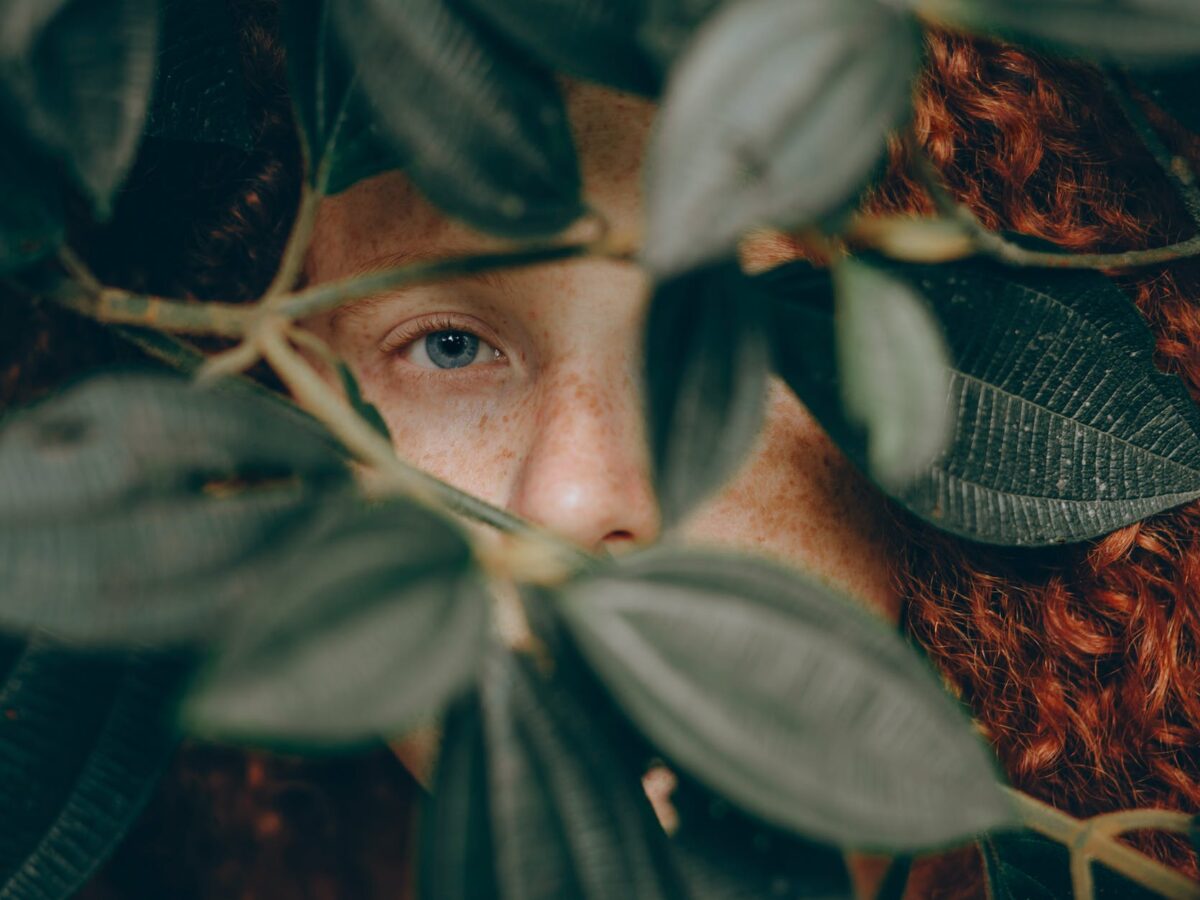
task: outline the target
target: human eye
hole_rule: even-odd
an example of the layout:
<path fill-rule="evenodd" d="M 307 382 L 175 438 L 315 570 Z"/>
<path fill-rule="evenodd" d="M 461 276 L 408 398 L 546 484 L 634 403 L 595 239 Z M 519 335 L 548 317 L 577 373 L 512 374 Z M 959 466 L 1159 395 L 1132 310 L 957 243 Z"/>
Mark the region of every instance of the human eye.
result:
<path fill-rule="evenodd" d="M 479 333 L 482 329 L 470 322 L 460 321 L 451 317 L 437 316 L 404 324 L 385 339 L 383 350 L 419 368 L 429 370 L 447 370 L 474 367 L 500 362 L 505 359 L 503 352 L 490 340 Z"/>

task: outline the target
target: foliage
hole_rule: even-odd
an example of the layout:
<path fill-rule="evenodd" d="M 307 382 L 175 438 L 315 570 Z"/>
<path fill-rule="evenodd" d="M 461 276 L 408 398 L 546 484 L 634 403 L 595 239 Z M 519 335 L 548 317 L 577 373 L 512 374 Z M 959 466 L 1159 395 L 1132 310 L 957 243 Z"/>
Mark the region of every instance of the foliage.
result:
<path fill-rule="evenodd" d="M 231 378 L 203 391 L 172 375 L 103 375 L 3 421 L 0 431 L 0 603 L 5 680 L 0 687 L 0 898 L 62 898 L 74 893 L 135 817 L 176 730 L 317 751 L 375 741 L 441 716 L 447 728 L 423 827 L 420 884 L 424 897 L 726 897 L 781 884 L 798 896 L 849 896 L 840 847 L 910 854 L 988 836 L 984 844 L 994 896 L 1090 891 L 1093 860 L 1173 897 L 1192 887 L 1115 840 L 1083 840 L 1082 824 L 1007 793 L 965 714 L 903 640 L 821 584 L 757 559 L 672 550 L 599 560 L 402 464 L 345 366 L 337 389 L 301 354 L 292 321 L 406 283 L 579 256 L 638 257 L 655 283 L 645 338 L 648 432 L 664 513 L 673 522 L 733 473 L 757 436 L 767 375 L 783 377 L 851 458 L 894 499 L 938 527 L 974 541 L 1033 546 L 1088 539 L 1200 495 L 1198 415 L 1180 382 L 1156 370 L 1145 325 L 1121 290 L 1094 270 L 1200 254 L 1195 240 L 1139 253 L 1080 256 L 1033 250 L 981 228 L 915 160 L 942 214 L 935 223 L 861 223 L 851 213 L 909 108 L 924 23 L 994 31 L 1107 61 L 1195 64 L 1200 48 L 1200 8 L 1185 0 L 1013 2 L 1009 0 L 530 0 L 283 0 L 281 27 L 307 179 L 295 227 L 276 281 L 258 303 L 243 307 L 151 297 L 99 284 L 66 244 L 68 207 L 106 218 L 143 134 L 245 144 L 231 34 L 221 21 L 169 2 L 162 30 L 155 0 L 14 0 L 0 7 L 1 271 L 19 291 L 116 325 L 235 338 L 236 345 L 200 368 L 210 379 L 265 360 L 310 417 Z M 413 266 L 293 291 L 319 199 L 396 166 L 451 216 L 526 245 L 484 257 Z M 555 237 L 586 213 L 557 70 L 662 98 L 648 165 L 646 242 L 632 250 L 619 234 L 571 245 Z M 828 266 L 794 263 L 751 278 L 735 261 L 740 240 L 762 226 L 808 235 Z M 671 837 L 657 825 L 636 779 L 657 758 L 681 773 L 681 828 Z M 1182 122 L 1190 115 L 1162 71 L 1131 76 Z M 512 532 L 504 564 L 448 511 Z M 358 490 L 348 459 L 373 468 L 383 499 Z M 499 636 L 497 608 L 526 625 L 518 639 Z M 155 347 L 177 361 L 195 352 L 158 335 Z M 745 836 L 789 850 L 758 857 Z M 1022 823 L 1055 843 L 1005 833 Z"/>

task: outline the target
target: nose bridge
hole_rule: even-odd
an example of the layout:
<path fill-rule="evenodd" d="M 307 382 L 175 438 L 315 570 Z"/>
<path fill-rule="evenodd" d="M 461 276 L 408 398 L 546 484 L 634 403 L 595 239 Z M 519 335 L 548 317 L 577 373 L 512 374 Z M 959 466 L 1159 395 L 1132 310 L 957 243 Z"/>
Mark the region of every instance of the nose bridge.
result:
<path fill-rule="evenodd" d="M 638 398 L 633 378 L 622 366 L 580 363 L 545 372 L 538 393 L 533 437 L 515 486 L 512 508 L 522 515 L 590 549 L 607 542 L 646 544 L 658 537 L 658 510 L 650 480 Z"/>

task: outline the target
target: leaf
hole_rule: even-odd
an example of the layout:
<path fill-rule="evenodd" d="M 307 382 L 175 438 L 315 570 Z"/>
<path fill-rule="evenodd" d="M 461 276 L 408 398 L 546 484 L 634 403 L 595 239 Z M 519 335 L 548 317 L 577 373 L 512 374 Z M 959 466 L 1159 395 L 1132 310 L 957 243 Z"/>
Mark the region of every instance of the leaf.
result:
<path fill-rule="evenodd" d="M 330 9 L 348 55 L 359 62 L 363 89 L 380 118 L 380 128 L 407 161 L 407 173 L 419 189 L 442 210 L 480 229 L 507 237 L 528 237 L 559 232 L 582 214 L 579 170 L 565 107 L 551 74 L 530 64 L 524 54 L 494 39 L 459 12 L 454 0 L 343 0 Z"/>
<path fill-rule="evenodd" d="M 183 671 L 177 661 L 154 657 L 72 653 L 40 639 L 7 654 L 7 676 L 0 689 L 0 900 L 61 900 L 74 895 L 118 844 L 144 806 L 175 741 L 163 713 Z"/>
<path fill-rule="evenodd" d="M 5 198 L 0 207 L 0 277 L 12 273 L 53 253 L 64 239 L 64 219 L 61 192 L 54 175 L 44 164 L 22 149 L 14 137 L 0 142 L 0 194 Z"/>
<path fill-rule="evenodd" d="M 907 0 L 910 4 L 927 17 L 958 27 L 1022 38 L 1095 57 L 1144 63 L 1200 53 L 1200 6 L 1192 0 Z"/>
<path fill-rule="evenodd" d="M 733 253 L 739 238 L 754 227 L 769 226 L 789 229 L 818 223 L 836 213 L 861 191 L 885 150 L 885 135 L 908 114 L 912 80 L 918 64 L 919 31 L 910 15 L 875 0 L 826 0 L 798 3 L 793 0 L 748 0 L 728 5 L 706 24 L 670 77 L 657 134 L 648 150 L 647 237 L 643 260 L 658 280 Z"/>
<path fill-rule="evenodd" d="M 662 73 L 669 71 L 694 36 L 699 27 L 722 5 L 722 0 L 644 0 L 646 7 L 644 19 L 638 30 L 639 40 L 651 57 L 655 59 Z"/>
<path fill-rule="evenodd" d="M 240 391 L 202 391 L 171 377 L 121 374 L 97 377 L 23 413 L 6 417 L 0 438 L 0 624 L 11 629 L 43 629 L 69 641 L 117 643 L 206 640 L 222 627 L 229 610 L 272 588 L 282 565 L 311 532 L 309 518 L 324 494 L 346 492 L 352 483 L 341 453 L 322 430 L 281 403 Z"/>
<path fill-rule="evenodd" d="M 376 430 L 379 434 L 390 442 L 391 438 L 390 432 L 386 423 L 378 409 L 363 398 L 358 383 L 349 367 L 344 362 L 339 362 L 337 367 L 342 386 L 353 409 Z"/>
<path fill-rule="evenodd" d="M 482 682 L 484 720 L 489 762 L 489 780 L 496 865 L 503 896 L 532 900 L 573 897 L 652 899 L 683 896 L 667 860 L 666 842 L 636 774 L 627 770 L 590 717 L 588 707 L 537 673 L 529 660 L 505 654 L 490 655 Z"/>
<path fill-rule="evenodd" d="M 403 166 L 403 156 L 379 130 L 376 112 L 363 92 L 353 60 L 340 46 L 332 21 L 331 4 L 325 0 L 287 0 L 281 7 L 281 29 L 286 46 L 289 85 L 307 155 L 309 181 L 321 194 L 337 194 L 363 179 Z"/>
<path fill-rule="evenodd" d="M 132 163 L 145 120 L 153 82 L 159 26 L 159 0 L 11 0 L 0 8 L 0 108 L 8 111 L 11 125 L 51 156 L 62 161 L 101 217 L 109 216 L 112 198 Z"/>
<path fill-rule="evenodd" d="M 1200 80 L 1200 63 L 1192 63 L 1182 67 L 1162 68 L 1125 73 L 1131 82 L 1156 105 L 1170 116 L 1184 128 L 1193 132 L 1200 132 L 1200 103 L 1195 86 Z"/>
<path fill-rule="evenodd" d="M 225 144 L 248 152 L 253 146 L 247 107 L 248 101 L 237 31 L 228 7 L 222 3 L 197 3 L 192 0 L 166 0 L 163 6 L 161 47 L 146 127 L 146 135 L 169 140 Z"/>
<path fill-rule="evenodd" d="M 322 749 L 360 744 L 395 735 L 440 712 L 449 701 L 464 690 L 475 673 L 487 633 L 490 600 L 473 572 L 469 547 L 458 529 L 416 504 L 399 500 L 368 509 L 355 502 L 326 510 L 324 527 L 308 548 L 293 559 L 288 578 L 281 578 L 276 589 L 248 601 L 214 659 L 189 693 L 183 712 L 184 725 L 195 734 L 307 749 Z"/>
<path fill-rule="evenodd" d="M 764 301 L 734 260 L 682 275 L 657 287 L 646 324 L 645 353 L 648 427 L 660 504 L 666 521 L 675 522 L 700 498 L 719 486 L 740 464 L 756 440 L 762 421 L 770 357 L 764 327 Z"/>
<path fill-rule="evenodd" d="M 891 495 L 914 513 L 942 529 L 978 541 L 1007 545 L 1034 546 L 1085 540 L 1200 497 L 1200 417 L 1182 382 L 1155 369 L 1153 337 L 1131 301 L 1110 280 L 1095 272 L 1015 271 L 979 261 L 935 266 L 887 266 L 920 289 L 940 323 L 954 363 L 949 397 L 953 434 L 946 452 L 926 473 Z M 792 365 L 780 371 L 835 440 L 861 465 L 860 447 L 830 400 L 831 379 L 822 353 L 820 325 L 790 331 L 778 320 L 772 332 Z M 818 294 L 822 277 L 798 274 L 777 277 L 772 291 Z M 818 306 L 796 303 L 785 316 L 819 320 Z"/>
<path fill-rule="evenodd" d="M 884 485 L 900 488 L 925 472 L 945 448 L 949 434 L 946 402 L 949 368 L 946 348 L 938 324 L 924 302 L 906 282 L 863 261 L 848 258 L 833 269 L 837 288 L 835 319 L 838 364 L 843 400 L 848 418 L 866 428 L 868 465 L 874 478 Z"/>
<path fill-rule="evenodd" d="M 773 828 L 747 816 L 684 777 L 670 797 L 679 817 L 678 830 L 671 836 L 671 848 L 691 896 L 708 900 L 746 900 L 765 897 L 787 900 L 854 900 L 854 893 L 842 852 L 834 847 L 817 844 Z"/>
<path fill-rule="evenodd" d="M 694 554 L 678 551 L 643 554 L 579 582 L 562 596 L 560 610 L 583 655 L 636 726 L 665 754 L 667 760 L 754 816 L 814 839 L 849 847 L 902 851 L 948 843 L 1012 821 L 1012 811 L 996 780 L 995 764 L 958 704 L 945 693 L 937 677 L 896 634 L 871 615 L 800 575 L 753 559 L 716 553 Z"/>
<path fill-rule="evenodd" d="M 492 900 L 499 897 L 494 863 L 487 777 L 487 763 L 482 716 L 477 695 L 473 693 L 451 707 L 446 716 L 438 757 L 434 789 L 424 802 L 420 819 L 419 862 L 417 869 L 420 897 L 426 900 Z"/>
<path fill-rule="evenodd" d="M 1070 872 L 1070 854 L 1065 846 L 1029 831 L 989 835 L 981 844 L 986 872 L 993 900 L 1057 900 L 1073 896 Z M 1148 900 L 1159 895 L 1094 862 L 1092 866 L 1096 900 Z"/>
<path fill-rule="evenodd" d="M 656 95 L 661 85 L 657 68 L 647 57 L 636 40 L 637 26 L 643 16 L 647 0 L 465 0 L 464 5 L 480 19 L 486 21 L 516 45 L 550 68 L 621 89 L 648 96 Z"/>

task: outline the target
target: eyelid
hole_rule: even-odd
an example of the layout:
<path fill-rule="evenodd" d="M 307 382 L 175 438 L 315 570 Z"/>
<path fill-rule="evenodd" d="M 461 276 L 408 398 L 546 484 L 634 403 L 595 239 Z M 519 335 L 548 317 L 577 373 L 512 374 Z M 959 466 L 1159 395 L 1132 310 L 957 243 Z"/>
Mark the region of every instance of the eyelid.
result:
<path fill-rule="evenodd" d="M 494 331 L 483 322 L 469 315 L 453 313 L 431 313 L 408 320 L 393 328 L 378 344 L 380 352 L 386 355 L 398 354 L 418 340 L 436 331 L 465 331 L 475 335 L 481 340 L 497 350 L 499 357 L 498 361 L 508 360 L 508 355 Z"/>

